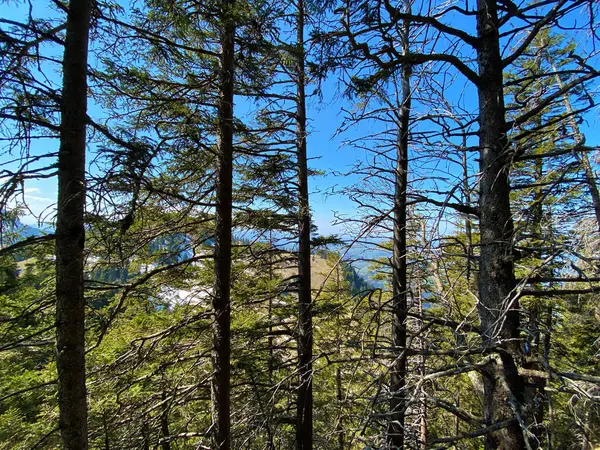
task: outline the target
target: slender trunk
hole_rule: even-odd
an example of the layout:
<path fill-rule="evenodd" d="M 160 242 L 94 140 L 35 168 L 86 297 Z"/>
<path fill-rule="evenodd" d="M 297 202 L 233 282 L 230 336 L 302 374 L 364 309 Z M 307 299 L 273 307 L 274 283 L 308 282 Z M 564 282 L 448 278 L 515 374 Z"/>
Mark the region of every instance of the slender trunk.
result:
<path fill-rule="evenodd" d="M 550 366 L 550 361 L 551 340 L 553 324 L 553 309 L 552 305 L 546 306 L 545 328 L 543 336 L 542 351 L 542 355 L 543 367 L 546 368 Z M 546 398 L 548 405 L 548 414 L 549 426 L 546 427 L 546 432 L 547 448 L 551 449 L 555 448 L 554 443 L 554 430 L 556 430 L 555 425 L 552 394 L 551 392 L 546 392 Z M 551 283 L 549 287 L 553 287 Z"/>
<path fill-rule="evenodd" d="M 143 450 L 150 450 L 150 445 L 149 428 L 147 422 L 145 417 L 142 426 L 142 431 L 141 429 L 142 439 L 142 446 Z"/>
<path fill-rule="evenodd" d="M 390 415 L 388 427 L 388 442 L 390 447 L 394 449 L 403 449 L 405 445 L 406 378 L 407 372 L 407 355 L 406 351 L 407 335 L 407 299 L 408 295 L 407 274 L 407 202 L 409 126 L 411 102 L 411 89 L 410 85 L 411 65 L 403 64 L 401 71 L 401 85 L 402 103 L 399 110 L 394 202 L 392 274 L 392 346 L 398 354 L 392 365 L 390 376 L 391 399 L 390 404 Z M 405 55 L 409 50 L 409 22 L 404 20 L 402 34 L 402 45 Z M 410 14 L 410 3 L 406 2 L 405 6 L 406 12 Z"/>
<path fill-rule="evenodd" d="M 592 200 L 592 203 L 597 223 L 598 230 L 600 233 L 600 193 L 597 186 L 594 172 L 587 154 L 584 150 L 580 152 L 575 152 L 583 168 L 586 179 Z M 576 124 L 574 125 L 577 126 L 576 122 L 572 121 Z"/>
<path fill-rule="evenodd" d="M 583 169 L 586 181 L 592 201 L 598 229 L 600 232 L 600 193 L 597 184 L 594 172 L 587 154 L 585 150 L 575 151 L 574 153 L 581 165 Z M 576 145 L 585 145 L 585 137 L 580 129 L 575 116 L 568 93 L 563 94 L 563 100 L 567 114 L 569 118 L 569 124 L 573 131 Z M 563 83 L 557 72 L 556 66 L 551 55 L 546 51 L 546 58 L 550 63 L 554 72 L 556 72 L 555 79 L 558 88 L 563 90 Z"/>
<path fill-rule="evenodd" d="M 170 442 L 168 439 L 170 435 L 169 426 L 168 416 L 169 412 L 169 406 L 167 402 L 166 403 L 167 396 L 165 391 L 163 391 L 162 396 L 162 401 L 164 402 L 160 420 L 161 426 L 161 436 L 165 439 L 162 444 L 162 450 L 171 450 Z"/>
<path fill-rule="evenodd" d="M 310 220 L 308 178 L 306 134 L 305 65 L 304 36 L 304 17 L 305 9 L 303 0 L 298 0 L 297 6 L 296 79 L 297 94 L 296 99 L 296 140 L 298 164 L 298 174 L 299 196 L 298 200 L 299 240 L 298 269 L 299 273 L 298 296 L 299 315 L 298 320 L 298 361 L 299 381 L 297 399 L 296 445 L 298 450 L 310 450 L 313 446 L 313 397 L 312 374 L 313 340 L 312 317 L 311 276 L 310 245 Z"/>
<path fill-rule="evenodd" d="M 342 371 L 340 367 L 336 367 L 336 398 L 338 403 L 340 415 L 337 422 L 338 444 L 339 450 L 343 450 L 345 446 L 344 426 L 343 419 L 343 388 Z M 336 336 L 337 354 L 341 354 L 341 342 L 342 338 L 341 333 L 342 328 L 341 323 L 341 308 L 339 308 L 337 317 Z M 341 306 L 341 284 L 340 269 L 339 264 L 336 267 L 336 304 Z"/>
<path fill-rule="evenodd" d="M 554 412 L 553 403 L 552 393 L 549 392 L 547 395 L 548 399 L 548 411 L 549 425 L 546 429 L 547 435 L 546 440 L 547 438 L 547 449 L 552 450 L 556 448 L 554 444 L 554 437 L 553 432 L 556 428 L 555 427 L 555 416 Z"/>
<path fill-rule="evenodd" d="M 419 439 L 420 443 L 420 450 L 426 450 L 427 448 L 428 433 L 427 414 L 427 405 L 425 400 L 426 396 L 423 391 L 422 398 L 422 408 L 420 420 L 420 435 Z M 420 387 L 424 392 L 425 387 Z"/>
<path fill-rule="evenodd" d="M 466 276 L 468 289 L 471 289 L 471 278 L 473 262 L 473 251 L 472 228 L 472 223 L 469 215 L 465 214 L 464 218 L 465 222 L 465 230 L 467 250 L 467 259 Z M 470 207 L 471 205 L 471 191 L 469 185 L 469 175 L 467 155 L 467 139 L 465 135 L 463 139 L 462 165 L 463 173 L 463 188 L 464 202 L 465 206 Z"/>
<path fill-rule="evenodd" d="M 474 256 L 474 248 L 472 231 L 473 225 L 469 215 L 464 215 L 467 256 L 466 279 L 467 289 L 472 292 L 477 292 L 477 272 L 472 269 L 477 268 L 476 260 Z M 465 135 L 463 139 L 463 147 L 465 150 L 462 155 L 463 182 L 464 204 L 468 207 L 472 205 L 471 189 L 469 185 L 469 170 L 466 150 L 467 146 L 467 139 Z M 468 373 L 468 376 L 474 391 L 480 399 L 484 400 L 484 392 L 483 383 L 481 376 L 478 372 L 473 371 Z M 457 346 L 464 346 L 466 342 L 466 336 L 459 330 L 455 330 L 454 334 Z M 471 364 L 472 360 L 467 354 L 465 361 Z M 436 268 L 436 275 L 438 270 Z"/>
<path fill-rule="evenodd" d="M 268 329 L 268 337 L 267 342 L 269 355 L 267 364 L 268 366 L 268 375 L 269 385 L 273 387 L 274 379 L 274 373 L 275 365 L 274 356 L 275 358 L 274 347 L 275 342 L 273 336 L 274 327 L 273 300 L 272 296 L 269 296 L 268 303 L 268 308 L 267 312 L 269 324 Z M 272 230 L 269 230 L 269 256 L 268 271 L 269 281 L 274 280 L 273 265 L 274 263 L 272 257 L 274 246 L 273 247 Z"/>
<path fill-rule="evenodd" d="M 221 21 L 220 42 L 221 50 L 219 78 L 217 157 L 218 161 L 216 187 L 216 226 L 214 255 L 215 281 L 212 303 L 214 313 L 213 332 L 213 374 L 212 381 L 213 449 L 230 450 L 230 389 L 231 315 L 230 294 L 232 231 L 233 140 L 234 60 L 234 42 L 235 28 L 232 17 L 233 0 L 223 0 L 221 6 Z"/>
<path fill-rule="evenodd" d="M 267 365 L 268 377 L 268 384 L 272 389 L 274 386 L 275 358 L 274 348 L 275 342 L 273 334 L 274 328 L 273 300 L 272 296 L 269 295 L 267 307 L 268 333 L 267 341 L 268 355 Z M 267 441 L 266 450 L 275 450 L 275 436 L 277 423 L 272 414 L 267 413 L 266 422 Z M 274 278 L 273 264 L 274 266 L 273 255 L 274 247 L 273 242 L 272 229 L 269 229 L 268 276 L 271 282 Z M 268 401 L 266 405 L 270 405 Z M 260 400 L 260 393 L 258 397 Z"/>
<path fill-rule="evenodd" d="M 63 64 L 63 85 L 61 109 L 60 144 L 58 160 L 58 193 L 56 239 L 56 324 L 59 421 L 61 435 L 65 449 L 82 450 L 88 449 L 85 356 L 84 249 L 85 237 L 84 221 L 85 199 L 85 172 L 87 89 L 87 66 L 91 5 L 91 0 L 72 0 L 69 5 Z"/>
<path fill-rule="evenodd" d="M 108 423 L 106 417 L 106 412 L 104 412 L 103 415 L 103 422 L 104 442 L 104 450 L 110 450 L 110 437 L 108 429 Z"/>
<path fill-rule="evenodd" d="M 461 419 L 457 416 L 455 416 L 455 421 L 454 425 L 455 431 L 454 429 L 454 434 L 458 436 L 460 433 L 460 425 Z M 461 407 L 460 398 L 460 394 L 457 392 L 455 395 L 455 403 L 457 408 Z"/>
<path fill-rule="evenodd" d="M 421 450 L 427 450 L 428 431 L 427 414 L 427 393 L 425 383 L 420 386 L 419 399 L 419 443 L 418 448 Z M 427 338 L 421 335 L 418 342 L 419 348 L 424 353 L 419 356 L 418 367 L 418 376 L 423 378 L 426 374 L 426 357 L 425 352 L 427 345 Z M 422 318 L 424 313 L 423 291 L 421 281 L 425 279 L 425 274 L 420 274 L 419 278 L 418 295 L 418 309 L 420 317 L 417 321 L 416 328 L 422 330 L 424 325 Z M 423 231 L 422 236 L 422 245 L 424 249 L 427 244 L 427 238 L 425 232 L 425 223 L 422 221 L 421 226 Z"/>
<path fill-rule="evenodd" d="M 273 300 L 272 296 L 269 296 L 268 303 L 268 310 L 267 312 L 269 324 L 268 329 L 268 337 L 267 342 L 269 355 L 267 364 L 268 370 L 268 380 L 269 386 L 274 387 L 274 375 L 275 363 L 274 358 L 275 356 L 273 347 L 275 343 L 273 336 L 273 329 L 274 331 L 273 322 L 274 318 L 273 311 Z M 267 450 L 275 450 L 274 437 L 271 421 L 272 419 L 271 415 L 268 416 L 266 425 L 267 427 L 268 439 Z M 273 264 L 272 257 L 269 256 L 269 281 L 273 280 Z M 271 230 L 269 231 L 270 235 L 269 244 L 269 250 L 273 249 Z M 273 255 L 270 250 L 269 255 Z"/>
<path fill-rule="evenodd" d="M 529 331 L 527 340 L 528 344 L 526 350 L 529 357 L 527 364 L 528 368 L 535 370 L 544 370 L 541 363 L 542 357 L 541 329 L 542 315 L 542 306 L 539 299 L 533 299 L 529 309 Z M 543 424 L 546 404 L 546 380 L 542 378 L 533 380 L 532 386 L 535 390 L 532 408 L 532 416 L 534 424 L 531 428 L 534 435 L 539 443 L 543 442 L 544 432 Z M 533 232 L 534 240 L 533 246 L 542 248 L 543 244 L 543 205 L 544 193 L 542 187 L 540 186 L 534 190 Z M 535 161 L 535 168 L 536 180 L 541 180 L 543 176 L 543 161 L 539 159 Z M 535 258 L 541 262 L 544 256 L 541 250 L 534 253 Z M 537 287 L 544 289 L 541 285 Z"/>
<path fill-rule="evenodd" d="M 497 4 L 495 0 L 478 0 L 477 28 L 479 43 L 477 58 L 481 80 L 478 89 L 479 98 L 480 182 L 480 235 L 481 243 L 479 273 L 479 302 L 478 309 L 484 343 L 502 348 L 500 353 L 501 367 L 490 365 L 484 372 L 484 385 L 485 393 L 484 416 L 489 423 L 509 417 L 520 417 L 520 406 L 523 402 L 524 382 L 517 369 L 517 362 L 520 358 L 519 337 L 519 304 L 514 294 L 515 282 L 512 248 L 513 224 L 510 208 L 509 171 L 507 155 L 508 144 L 505 117 L 502 65 L 499 45 Z M 525 448 L 524 436 L 518 423 L 514 423 L 500 433 L 488 434 L 485 438 L 485 449 L 493 449 L 501 445 L 506 449 L 518 449 Z"/>
<path fill-rule="evenodd" d="M 341 369 L 338 367 L 336 370 L 336 396 L 338 403 L 340 407 L 340 416 L 338 420 L 337 428 L 338 442 L 338 446 L 339 450 L 343 450 L 345 447 L 345 440 L 343 424 L 342 411 L 343 392 L 342 385 L 342 376 Z"/>
<path fill-rule="evenodd" d="M 524 366 L 529 369 L 538 370 L 543 370 L 541 363 L 542 356 L 541 351 L 542 346 L 540 340 L 540 336 L 542 313 L 540 299 L 532 299 L 528 309 L 529 321 L 524 355 L 526 359 Z M 531 235 L 533 239 L 531 246 L 538 249 L 532 252 L 537 264 L 541 264 L 544 258 L 542 250 L 544 240 L 543 231 L 544 208 L 543 203 L 545 197 L 542 185 L 538 185 L 534 187 L 531 219 L 532 223 Z M 533 420 L 531 430 L 538 443 L 542 444 L 544 435 L 543 424 L 546 403 L 545 398 L 545 379 L 537 378 L 532 381 L 531 386 L 533 393 L 531 400 L 531 416 Z M 540 158 L 534 161 L 534 183 L 538 184 L 542 181 L 544 174 L 544 161 Z M 534 60 L 536 73 L 542 73 L 542 62 L 539 53 Z M 541 84 L 538 89 L 537 98 L 532 105 L 535 109 L 538 105 L 538 101 L 543 97 L 543 87 Z M 534 118 L 534 126 L 539 130 L 542 126 L 542 119 L 539 115 Z M 543 267 L 541 271 L 548 272 Z M 528 143 L 530 147 L 534 143 Z"/>

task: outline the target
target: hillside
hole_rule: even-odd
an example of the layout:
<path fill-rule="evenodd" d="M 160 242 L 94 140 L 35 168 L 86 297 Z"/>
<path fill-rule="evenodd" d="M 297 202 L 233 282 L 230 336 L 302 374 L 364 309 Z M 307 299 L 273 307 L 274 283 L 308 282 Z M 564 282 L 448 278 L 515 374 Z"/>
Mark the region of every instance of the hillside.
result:
<path fill-rule="evenodd" d="M 362 290 L 368 289 L 370 285 L 352 266 L 343 261 L 336 267 L 336 263 L 339 258 L 333 253 L 329 253 L 325 251 L 320 251 L 312 254 L 311 261 L 311 287 L 315 292 L 325 287 L 327 283 L 337 283 L 338 277 L 340 282 L 346 281 L 349 284 L 351 293 L 354 294 Z M 297 269 L 294 264 L 290 262 L 278 269 L 279 274 L 284 278 L 290 277 L 297 274 Z"/>

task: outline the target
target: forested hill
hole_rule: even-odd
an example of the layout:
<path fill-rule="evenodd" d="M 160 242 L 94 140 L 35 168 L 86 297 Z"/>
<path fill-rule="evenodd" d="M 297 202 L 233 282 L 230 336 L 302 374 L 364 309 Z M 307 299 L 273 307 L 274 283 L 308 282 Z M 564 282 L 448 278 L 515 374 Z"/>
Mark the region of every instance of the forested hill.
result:
<path fill-rule="evenodd" d="M 94 269 L 89 276 L 90 280 L 106 282 L 125 281 L 136 278 L 143 274 L 140 269 L 146 272 L 171 264 L 193 259 L 192 253 L 187 246 L 188 239 L 182 236 L 168 236 L 149 243 L 148 250 L 150 255 L 158 255 L 150 265 L 144 265 L 132 264 L 132 268 L 106 267 Z M 345 289 L 356 295 L 366 292 L 371 288 L 371 284 L 353 268 L 351 264 L 341 258 L 339 253 L 327 250 L 320 249 L 312 251 L 311 262 L 311 282 L 313 291 L 323 290 L 327 284 L 343 284 Z M 292 278 L 298 275 L 297 263 L 293 254 L 284 252 L 277 257 L 284 262 L 274 264 L 274 273 L 284 278 Z M 207 239 L 205 252 L 208 254 L 214 250 L 214 244 L 212 239 Z M 98 258 L 94 255 L 90 255 L 88 265 L 88 269 L 93 269 Z M 248 262 L 251 271 L 253 265 L 260 267 L 264 265 L 265 261 Z M 240 245 L 250 245 L 250 241 L 238 240 L 233 240 Z M 38 235 L 42 232 L 34 228 L 29 228 L 35 232 L 31 235 Z"/>
<path fill-rule="evenodd" d="M 331 286 L 343 284 L 344 290 L 348 290 L 353 295 L 365 294 L 371 287 L 370 283 L 366 280 L 347 262 L 342 259 L 338 253 L 325 250 L 316 250 L 311 257 L 311 282 L 313 291 L 318 291 L 326 288 L 327 285 Z M 289 277 L 297 274 L 297 268 L 292 264 L 280 270 L 281 275 Z"/>

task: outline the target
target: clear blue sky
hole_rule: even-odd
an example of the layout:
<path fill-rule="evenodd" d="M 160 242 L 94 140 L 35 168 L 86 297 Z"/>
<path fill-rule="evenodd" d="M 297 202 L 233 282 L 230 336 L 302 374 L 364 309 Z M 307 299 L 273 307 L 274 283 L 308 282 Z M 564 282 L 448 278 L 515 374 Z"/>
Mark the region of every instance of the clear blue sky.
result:
<path fill-rule="evenodd" d="M 347 172 L 357 160 L 364 160 L 365 156 L 364 152 L 341 144 L 345 139 L 356 138 L 369 132 L 374 125 L 366 123 L 362 126 L 356 126 L 342 136 L 334 136 L 343 119 L 342 107 L 349 107 L 349 103 L 337 94 L 337 81 L 329 78 L 323 86 L 323 102 L 315 97 L 309 99 L 308 108 L 310 135 L 308 141 L 308 150 L 311 161 L 311 167 L 326 172 L 325 176 L 315 177 L 309 181 L 312 193 L 311 201 L 314 221 L 322 234 L 340 233 L 341 229 L 332 225 L 334 211 L 347 215 L 353 215 L 356 206 L 345 196 L 328 194 L 333 188 L 351 185 L 357 178 L 332 175 L 332 172 Z M 24 192 L 26 201 L 34 214 L 38 215 L 45 210 L 52 216 L 52 205 L 56 198 L 56 180 L 52 178 L 38 181 L 27 181 Z M 599 112 L 597 108 L 586 116 L 582 128 L 586 135 L 588 145 L 600 145 L 600 125 Z M 3 14 L 7 19 L 22 20 L 27 10 L 27 6 L 11 7 L 3 5 Z M 57 143 L 49 140 L 33 143 L 33 153 L 44 153 L 51 149 L 56 149 Z M 34 15 L 47 16 L 50 10 L 45 7 L 46 2 L 35 1 Z M 461 80 L 458 85 L 448 90 L 449 95 L 460 95 L 462 89 Z M 54 71 L 49 76 L 58 87 L 60 74 Z M 27 223 L 35 223 L 36 219 L 31 214 L 22 220 Z M 91 115 L 100 114 L 98 107 L 91 104 Z M 0 159 L 3 164 L 8 160 L 8 156 L 2 152 Z M 475 98 L 471 95 L 466 101 L 475 106 Z M 468 29 L 473 27 L 464 24 Z"/>

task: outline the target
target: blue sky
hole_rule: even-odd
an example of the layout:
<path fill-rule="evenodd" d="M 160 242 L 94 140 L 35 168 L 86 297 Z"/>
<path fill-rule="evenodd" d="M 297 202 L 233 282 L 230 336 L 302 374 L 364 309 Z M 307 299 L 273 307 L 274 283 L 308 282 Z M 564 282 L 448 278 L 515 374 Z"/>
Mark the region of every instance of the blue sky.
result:
<path fill-rule="evenodd" d="M 327 175 L 315 177 L 309 181 L 312 193 L 311 202 L 313 213 L 313 219 L 322 234 L 341 233 L 343 229 L 332 225 L 334 211 L 347 215 L 354 215 L 357 207 L 345 196 L 331 193 L 333 189 L 351 185 L 357 181 L 357 177 L 333 175 L 333 172 L 343 173 L 349 171 L 356 161 L 365 159 L 365 152 L 343 144 L 344 140 L 358 137 L 382 126 L 371 123 L 355 126 L 341 136 L 335 134 L 343 120 L 342 107 L 351 108 L 350 102 L 339 95 L 337 79 L 332 78 L 325 81 L 323 88 L 323 100 L 313 96 L 308 102 L 308 110 L 310 134 L 308 140 L 308 153 L 311 160 L 311 167 L 324 171 Z M 51 217 L 56 196 L 56 179 L 51 179 L 27 181 L 23 192 L 25 200 L 34 215 L 28 214 L 23 218 L 24 223 L 34 224 L 38 219 L 47 220 Z M 597 107 L 586 116 L 582 128 L 587 137 L 587 145 L 600 145 L 600 121 Z M 455 86 L 448 90 L 448 94 L 456 98 L 462 95 L 462 100 L 466 109 L 475 109 L 476 96 L 470 87 L 467 91 L 467 95 L 463 95 L 463 79 L 459 76 Z M 57 145 L 56 141 L 44 140 L 33 144 L 32 153 L 45 153 L 50 148 L 55 150 Z M 18 20 L 23 18 L 27 8 L 22 7 L 3 8 L 7 18 Z M 34 13 L 44 17 L 49 14 L 44 2 L 36 2 Z M 57 86 L 60 80 L 60 75 L 54 67 L 49 76 Z M 93 115 L 101 115 L 99 108 L 91 104 L 90 110 Z M 0 162 L 6 163 L 10 157 L 3 152 L 0 156 Z M 580 41 L 584 42 L 585 36 L 576 36 Z M 466 29 L 472 30 L 472 25 L 464 24 Z"/>

